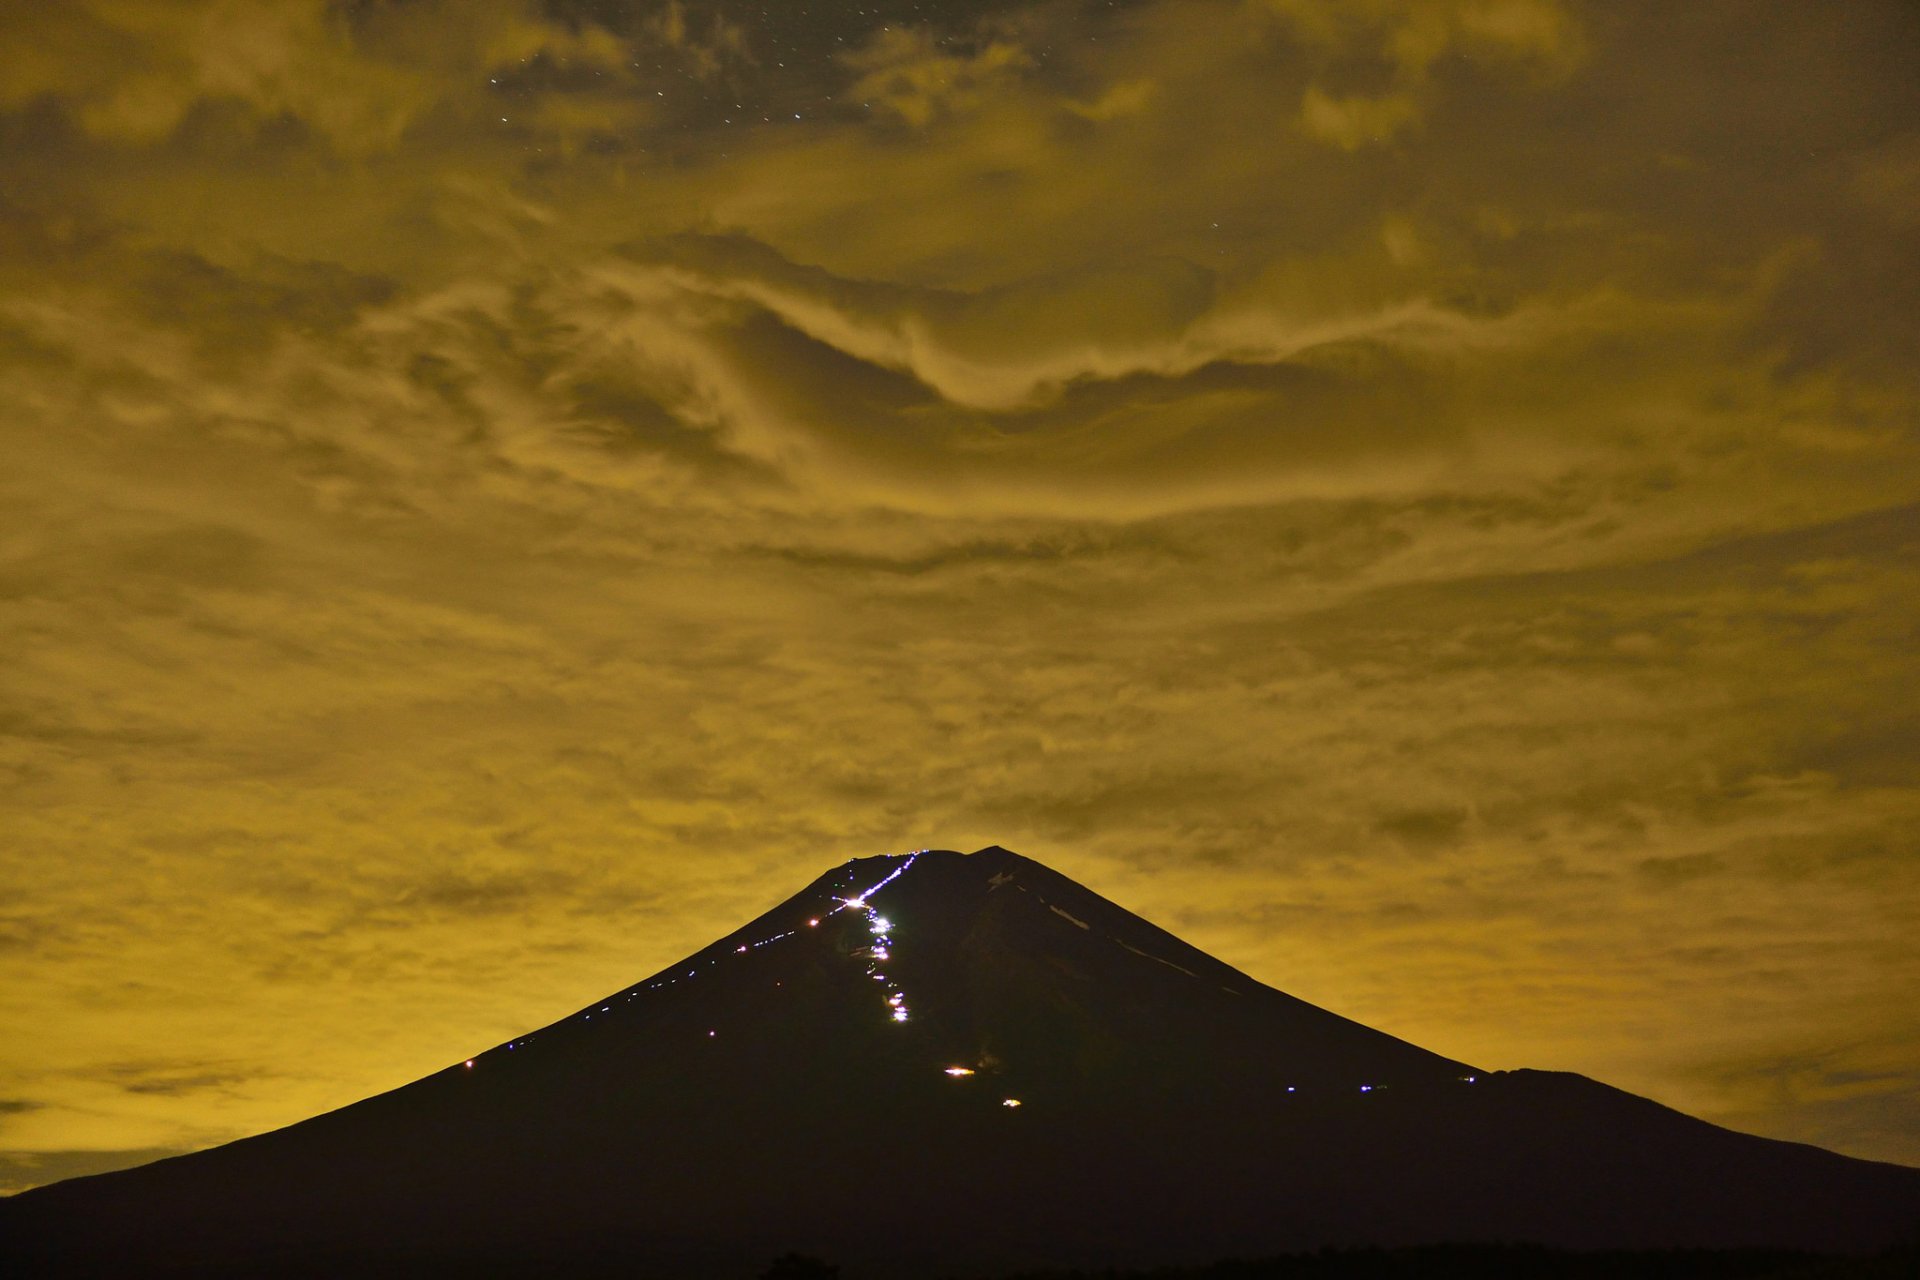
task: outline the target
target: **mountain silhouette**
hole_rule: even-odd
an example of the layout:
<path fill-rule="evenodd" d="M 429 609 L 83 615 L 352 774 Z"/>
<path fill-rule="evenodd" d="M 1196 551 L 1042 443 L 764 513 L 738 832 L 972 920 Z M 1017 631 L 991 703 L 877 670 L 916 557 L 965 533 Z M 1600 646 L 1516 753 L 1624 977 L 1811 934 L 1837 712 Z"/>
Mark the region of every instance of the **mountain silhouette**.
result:
<path fill-rule="evenodd" d="M 0 1272 L 15 1275 L 489 1275 L 754 1276 L 775 1256 L 827 1258 L 860 1280 L 1252 1257 L 1323 1246 L 1509 1239 L 1578 1247 L 1763 1246 L 1846 1252 L 1879 1249 L 1920 1225 L 1920 1171 L 1730 1132 L 1575 1075 L 1486 1071 L 1421 1049 L 1271 989 L 1038 863 L 997 847 L 851 860 L 746 926 L 654 976 L 541 1029 L 404 1087 L 275 1132 L 140 1168 L 59 1183 L 0 1202 Z"/>

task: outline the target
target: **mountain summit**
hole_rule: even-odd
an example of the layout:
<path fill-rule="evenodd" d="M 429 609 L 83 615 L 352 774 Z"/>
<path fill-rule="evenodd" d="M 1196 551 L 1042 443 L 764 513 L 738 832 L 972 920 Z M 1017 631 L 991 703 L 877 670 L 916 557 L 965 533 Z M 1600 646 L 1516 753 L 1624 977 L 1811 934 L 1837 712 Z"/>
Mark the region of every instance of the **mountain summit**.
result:
<path fill-rule="evenodd" d="M 1878 1248 L 1920 1223 L 1920 1172 L 1726 1131 L 1574 1075 L 1487 1071 L 1437 1055 L 1270 989 L 1040 864 L 998 847 L 850 860 L 741 929 L 661 972 L 552 1024 L 412 1084 L 277 1132 L 128 1171 L 59 1183 L 0 1203 L 0 1260 L 16 1275 L 596 1274 L 742 1277 L 789 1249 L 834 1258 L 860 1277 L 985 1273 L 1046 1265 L 1139 1265 L 1347 1244 L 1519 1239 L 1576 1246 L 1771 1245 L 1842 1251 Z"/>

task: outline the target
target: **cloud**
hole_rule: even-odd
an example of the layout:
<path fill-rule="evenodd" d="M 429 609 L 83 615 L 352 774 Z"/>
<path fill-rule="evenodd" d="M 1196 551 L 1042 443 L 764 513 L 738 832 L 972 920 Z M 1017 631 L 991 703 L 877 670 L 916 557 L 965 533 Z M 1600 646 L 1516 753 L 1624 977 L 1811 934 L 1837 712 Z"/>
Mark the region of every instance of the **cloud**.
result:
<path fill-rule="evenodd" d="M 1301 107 L 1301 122 L 1310 135 L 1350 151 L 1368 142 L 1382 142 L 1418 118 L 1419 107 L 1410 95 L 1332 97 L 1316 85 L 1308 89 Z"/>
<path fill-rule="evenodd" d="M 681 0 L 670 1 L 642 22 L 642 30 L 660 45 L 684 58 L 697 80 L 710 81 L 730 72 L 750 69 L 754 63 L 744 28 L 717 12 L 709 15 L 705 32 L 696 31 Z"/>
<path fill-rule="evenodd" d="M 889 27 L 878 33 L 866 47 L 843 54 L 843 61 L 858 74 L 846 91 L 849 97 L 890 112 L 912 127 L 924 127 L 941 115 L 965 111 L 994 92 L 996 78 L 1013 75 L 1033 65 L 1031 59 L 1014 43 L 995 40 L 972 52 L 945 53 L 933 32 L 925 28 Z"/>
<path fill-rule="evenodd" d="M 82 128 L 99 139 L 136 144 L 153 143 L 175 134 L 196 107 L 231 101 L 263 120 L 285 114 L 334 143 L 354 151 L 389 148 L 427 99 L 421 80 L 405 69 L 356 57 L 345 28 L 321 2 L 261 6 L 208 2 L 158 8 L 88 4 L 19 12 L 13 20 L 3 102 L 17 106 L 47 97 L 67 105 Z"/>
<path fill-rule="evenodd" d="M 1109 380 L 1144 373 L 1174 378 L 1223 361 L 1271 364 L 1344 343 L 1438 340 L 1470 323 L 1414 297 L 1378 313 L 1284 318 L 1266 298 L 1219 301 L 1213 273 L 1178 258 L 1152 259 L 1121 267 L 1096 267 L 974 293 L 908 288 L 841 279 L 785 261 L 762 245 L 738 238 L 684 237 L 637 251 L 636 260 L 682 289 L 755 304 L 808 336 L 861 360 L 908 373 L 952 404 L 991 412 L 1037 407 L 1076 381 Z"/>
<path fill-rule="evenodd" d="M 637 117 L 606 102 L 602 85 L 565 83 L 570 69 L 623 80 L 633 51 L 611 32 L 590 24 L 558 25 L 517 2 L 466 6 L 457 17 L 444 4 L 345 7 L 322 0 L 289 0 L 269 5 L 195 0 L 177 5 L 150 6 L 92 2 L 19 12 L 9 19 L 8 55 L 0 70 L 0 106 L 18 109 L 52 103 L 93 139 L 130 146 L 157 146 L 193 129 L 214 138 L 222 112 L 238 110 L 257 139 L 271 142 L 276 130 L 289 123 L 343 155 L 368 158 L 400 150 L 407 132 L 439 112 L 484 121 L 487 99 L 532 77 L 550 90 L 538 108 L 554 130 L 577 128 L 589 117 L 583 96 L 603 99 L 595 124 L 609 128 Z M 682 33 L 674 48 L 707 65 L 718 56 Z"/>
<path fill-rule="evenodd" d="M 1084 119 L 1095 122 L 1113 120 L 1140 114 L 1150 107 L 1156 92 L 1154 80 L 1143 78 L 1112 83 L 1091 101 L 1066 100 L 1064 104 L 1067 110 Z"/>
<path fill-rule="evenodd" d="M 254 1082 L 254 1077 L 247 1075 L 200 1071 L 152 1078 L 129 1078 L 119 1086 L 129 1093 L 138 1094 L 161 1095 L 170 1097 L 198 1093 L 209 1090 L 228 1090 L 236 1085 Z M 140 1068 L 138 1074 L 146 1077 L 146 1068 Z"/>
<path fill-rule="evenodd" d="M 1466 58 L 1521 67 L 1535 80 L 1566 76 L 1582 55 L 1578 23 L 1562 5 L 1548 0 L 1462 0 L 1452 3 L 1390 3 L 1343 5 L 1316 0 L 1269 0 L 1265 7 L 1314 53 L 1321 69 L 1303 95 L 1298 123 L 1309 136 L 1351 152 L 1365 145 L 1384 143 L 1424 119 L 1437 68 L 1450 58 Z M 1367 90 L 1351 91 L 1343 82 L 1373 82 Z"/>

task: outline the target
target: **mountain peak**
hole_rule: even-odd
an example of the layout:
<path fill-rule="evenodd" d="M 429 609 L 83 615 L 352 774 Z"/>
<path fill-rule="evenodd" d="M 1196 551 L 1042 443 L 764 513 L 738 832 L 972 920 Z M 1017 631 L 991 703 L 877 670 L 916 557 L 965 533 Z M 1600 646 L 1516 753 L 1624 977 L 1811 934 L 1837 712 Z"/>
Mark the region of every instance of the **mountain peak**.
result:
<path fill-rule="evenodd" d="M 997 860 L 1009 860 L 1032 861 L 998 844 L 992 844 L 984 847 L 967 856 L 983 858 L 990 862 Z"/>
<path fill-rule="evenodd" d="M 1339 1244 L 1504 1239 L 1615 1247 L 1720 1244 L 1873 1248 L 1920 1217 L 1920 1173 L 1730 1133 L 1577 1077 L 1535 1072 L 1487 1073 L 1317 1008 L 1257 981 L 1042 864 L 999 846 L 849 859 L 742 928 L 627 989 L 405 1087 L 272 1134 L 126 1172 L 53 1185 L 0 1204 L 0 1237 L 25 1257 L 16 1274 L 154 1272 L 161 1257 L 192 1273 L 337 1274 L 403 1256 L 439 1267 L 735 1275 L 792 1248 L 840 1259 L 869 1277 L 1204 1259 Z"/>

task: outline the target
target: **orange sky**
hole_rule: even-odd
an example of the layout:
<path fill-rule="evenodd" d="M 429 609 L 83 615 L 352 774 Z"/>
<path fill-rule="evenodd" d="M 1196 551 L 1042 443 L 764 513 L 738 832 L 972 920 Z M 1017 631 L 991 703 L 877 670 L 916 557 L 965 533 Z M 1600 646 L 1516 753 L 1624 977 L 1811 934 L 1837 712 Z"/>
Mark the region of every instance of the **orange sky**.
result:
<path fill-rule="evenodd" d="M 1236 0 L 779 6 L 511 0 L 80 0 L 0 9 L 0 1041 L 0 1189 L 228 1140 L 387 1089 L 571 1010 L 712 940 L 850 855 L 999 843 L 1039 859 L 1283 990 L 1477 1065 L 1574 1069 L 1735 1127 L 1920 1164 L 1920 644 L 1920 21 L 1910 5 L 1409 0 Z"/>

